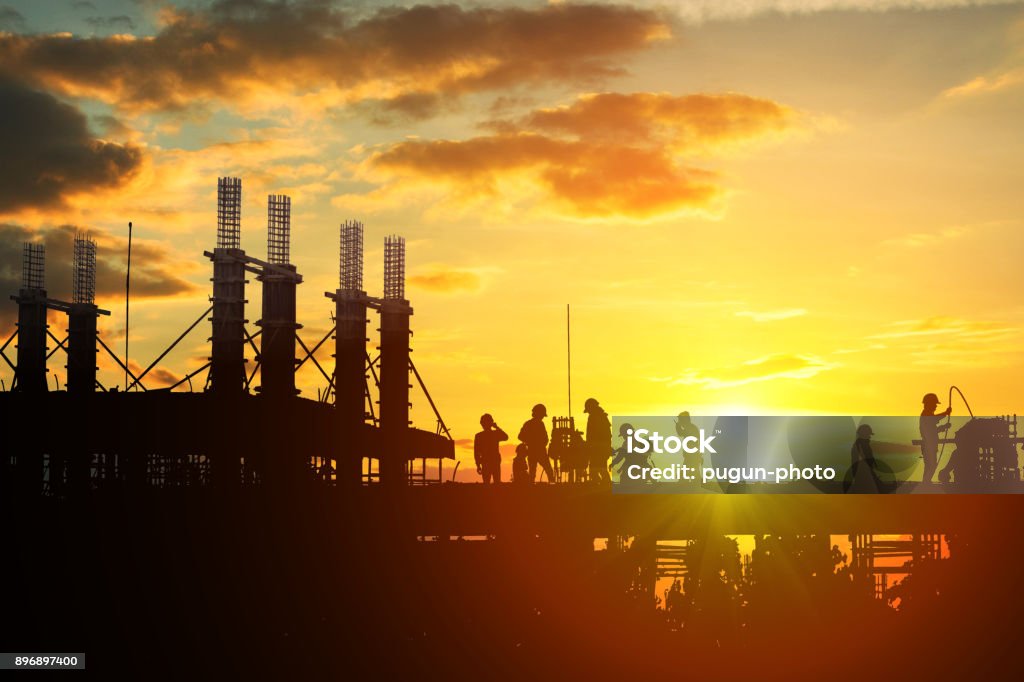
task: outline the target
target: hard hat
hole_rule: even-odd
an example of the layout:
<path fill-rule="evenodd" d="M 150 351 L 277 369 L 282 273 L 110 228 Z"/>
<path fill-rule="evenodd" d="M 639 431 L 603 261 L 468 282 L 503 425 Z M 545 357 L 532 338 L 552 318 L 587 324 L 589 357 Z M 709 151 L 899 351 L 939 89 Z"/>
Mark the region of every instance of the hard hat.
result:
<path fill-rule="evenodd" d="M 687 411 L 681 411 L 677 416 L 677 420 L 689 420 L 690 418 L 690 413 Z"/>
<path fill-rule="evenodd" d="M 857 430 L 857 438 L 866 438 L 875 434 L 869 424 L 861 424 Z"/>
<path fill-rule="evenodd" d="M 594 408 L 600 406 L 597 400 L 593 398 L 589 398 L 585 401 L 584 408 L 584 412 L 590 412 Z"/>
<path fill-rule="evenodd" d="M 928 393 L 922 398 L 922 403 L 927 404 L 931 403 L 936 404 L 941 404 L 936 394 L 932 393 Z"/>
<path fill-rule="evenodd" d="M 532 409 L 532 415 L 536 417 L 538 415 L 543 417 L 547 415 L 546 407 L 542 404 L 536 404 Z"/>

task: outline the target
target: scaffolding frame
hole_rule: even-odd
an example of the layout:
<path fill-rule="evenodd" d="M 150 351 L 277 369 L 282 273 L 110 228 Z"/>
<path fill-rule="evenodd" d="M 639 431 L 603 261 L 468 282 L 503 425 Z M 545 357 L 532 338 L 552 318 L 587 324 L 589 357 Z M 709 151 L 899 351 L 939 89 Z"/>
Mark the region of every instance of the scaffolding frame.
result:
<path fill-rule="evenodd" d="M 384 270 L 384 300 L 405 301 L 405 238 L 395 235 L 385 237 Z"/>
<path fill-rule="evenodd" d="M 73 282 L 72 303 L 93 305 L 95 301 L 96 275 L 96 245 L 95 240 L 83 233 L 75 235 L 74 241 L 73 262 Z"/>
<path fill-rule="evenodd" d="M 228 177 L 218 178 L 218 214 L 217 237 L 217 248 L 227 248 L 236 249 L 240 248 L 241 182 L 241 178 Z"/>
<path fill-rule="evenodd" d="M 283 265 L 290 263 L 290 227 L 291 201 L 288 195 L 268 195 L 268 228 L 267 247 L 268 263 Z"/>
<path fill-rule="evenodd" d="M 23 246 L 22 277 L 22 289 L 42 290 L 44 286 L 45 262 L 45 244 L 25 242 Z"/>
<path fill-rule="evenodd" d="M 363 248 L 364 226 L 362 222 L 354 220 L 347 220 L 340 225 L 339 281 L 339 290 L 354 292 L 363 290 Z"/>

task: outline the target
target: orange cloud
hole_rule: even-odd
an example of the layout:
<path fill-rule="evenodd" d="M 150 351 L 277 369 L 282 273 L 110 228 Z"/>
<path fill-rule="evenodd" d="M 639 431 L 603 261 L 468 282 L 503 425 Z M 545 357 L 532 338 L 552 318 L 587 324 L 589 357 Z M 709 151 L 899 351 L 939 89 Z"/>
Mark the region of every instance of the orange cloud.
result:
<path fill-rule="evenodd" d="M 163 366 L 159 365 L 150 370 L 142 379 L 142 383 L 147 389 L 174 386 L 182 377 Z M 129 360 L 127 364 L 132 374 L 136 377 L 140 377 L 146 368 L 134 360 Z"/>
<path fill-rule="evenodd" d="M 481 280 L 479 275 L 471 271 L 445 268 L 436 268 L 428 272 L 414 275 L 408 277 L 408 282 L 411 286 L 430 291 L 442 293 L 454 293 L 460 291 L 477 291 L 481 285 Z"/>
<path fill-rule="evenodd" d="M 761 136 L 772 131 L 783 131 L 792 126 L 796 114 L 791 109 L 769 100 L 734 93 L 673 96 L 668 93 L 605 93 L 582 96 L 570 105 L 537 110 L 526 117 L 521 124 L 528 129 L 565 134 L 588 140 L 604 140 L 622 144 L 669 144 L 680 150 L 710 143 L 723 143 Z"/>
<path fill-rule="evenodd" d="M 590 81 L 622 72 L 610 58 L 637 50 L 668 34 L 667 23 L 653 10 L 598 4 L 551 4 L 534 8 L 463 8 L 453 4 L 386 8 L 363 16 L 319 2 L 278 3 L 264 0 L 222 0 L 203 10 L 165 9 L 162 29 L 153 37 L 120 36 L 78 38 L 67 35 L 0 34 L 0 71 L 42 83 L 63 94 L 95 98 L 131 110 L 185 109 L 200 101 L 238 101 L 256 99 L 268 89 L 302 95 L 331 90 L 344 102 L 379 101 L 383 108 L 408 115 L 428 115 L 435 107 L 435 99 L 526 83 Z"/>
<path fill-rule="evenodd" d="M 368 176 L 391 185 L 416 180 L 426 184 L 446 183 L 454 197 L 500 197 L 506 179 L 524 180 L 538 187 L 558 211 L 581 217 L 621 217 L 645 219 L 688 210 L 707 211 L 724 194 L 717 172 L 687 165 L 681 156 L 690 149 L 714 147 L 757 138 L 794 127 L 796 117 L 792 110 L 770 101 L 736 94 L 675 96 L 649 93 L 587 95 L 564 107 L 538 110 L 517 121 L 491 121 L 484 125 L 494 133 L 463 140 L 405 140 L 372 154 L 364 164 Z"/>

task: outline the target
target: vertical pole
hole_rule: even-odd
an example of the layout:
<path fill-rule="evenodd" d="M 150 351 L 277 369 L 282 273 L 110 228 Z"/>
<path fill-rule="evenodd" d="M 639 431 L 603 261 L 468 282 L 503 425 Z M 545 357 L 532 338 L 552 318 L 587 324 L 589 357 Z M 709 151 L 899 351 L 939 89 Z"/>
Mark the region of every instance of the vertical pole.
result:
<path fill-rule="evenodd" d="M 129 313 L 130 291 L 130 276 L 131 256 L 132 234 L 132 221 L 128 223 L 129 232 L 128 239 L 128 249 L 126 279 L 126 301 L 125 306 L 126 310 L 125 347 L 125 391 L 128 391 L 129 369 L 128 371 L 129 355 Z"/>
<path fill-rule="evenodd" d="M 567 369 L 568 405 L 568 414 L 570 418 L 572 417 L 571 400 L 571 347 L 570 324 L 570 304 L 567 303 L 566 308 L 567 349 Z"/>

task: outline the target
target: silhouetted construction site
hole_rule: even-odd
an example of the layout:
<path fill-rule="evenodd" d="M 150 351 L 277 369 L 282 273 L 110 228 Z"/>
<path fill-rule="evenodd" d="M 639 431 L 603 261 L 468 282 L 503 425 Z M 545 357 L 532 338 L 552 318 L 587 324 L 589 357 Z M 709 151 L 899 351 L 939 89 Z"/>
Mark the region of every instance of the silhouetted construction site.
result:
<path fill-rule="evenodd" d="M 544 676 L 660 672 L 670 659 L 704 674 L 753 674 L 758 659 L 799 645 L 794 664 L 807 672 L 834 674 L 853 630 L 910 644 L 911 652 L 878 646 L 872 655 L 889 670 L 950 671 L 940 659 L 915 653 L 941 637 L 967 671 L 981 659 L 996 670 L 1015 641 L 1020 552 L 1016 526 L 1024 505 L 1019 495 L 707 495 L 613 495 L 609 487 L 568 480 L 551 486 L 470 484 L 444 480 L 442 462 L 456 458 L 454 440 L 411 356 L 413 308 L 405 293 L 405 240 L 386 236 L 381 296 L 366 292 L 363 279 L 364 225 L 351 219 L 340 224 L 338 288 L 323 294 L 335 304 L 330 330 L 314 344 L 303 341 L 295 297 L 304 277 L 291 261 L 291 200 L 285 195 L 268 196 L 266 260 L 241 250 L 241 179 L 218 179 L 217 218 L 209 308 L 140 373 L 97 332 L 98 316 L 111 314 L 95 301 L 97 244 L 85 233 L 75 238 L 71 302 L 47 297 L 43 245 L 25 243 L 17 329 L 0 350 L 16 377 L 1 397 L 0 503 L 5 531 L 3 640 L 9 650 L 85 650 L 100 667 L 146 666 L 159 659 L 170 670 L 216 669 L 228 672 L 277 669 L 368 673 L 466 670 L 493 676 L 539 669 Z M 167 388 L 146 387 L 147 375 L 188 335 L 209 324 L 209 361 Z M 983 460 L 990 480 L 1020 475 L 1003 455 L 1020 443 L 1015 431 Z M 124 387 L 103 386 L 97 378 L 97 355 L 106 354 L 126 375 Z M 295 376 L 309 362 L 326 386 L 316 398 L 299 394 Z M 413 399 L 425 401 L 437 421 L 431 430 L 412 427 L 409 410 Z M 246 319 L 250 276 L 263 290 L 257 322 Z M 50 382 L 47 364 L 66 358 L 66 386 Z M 63 338 L 47 324 L 49 310 L 68 315 Z M 316 355 L 333 342 L 333 369 Z"/>

